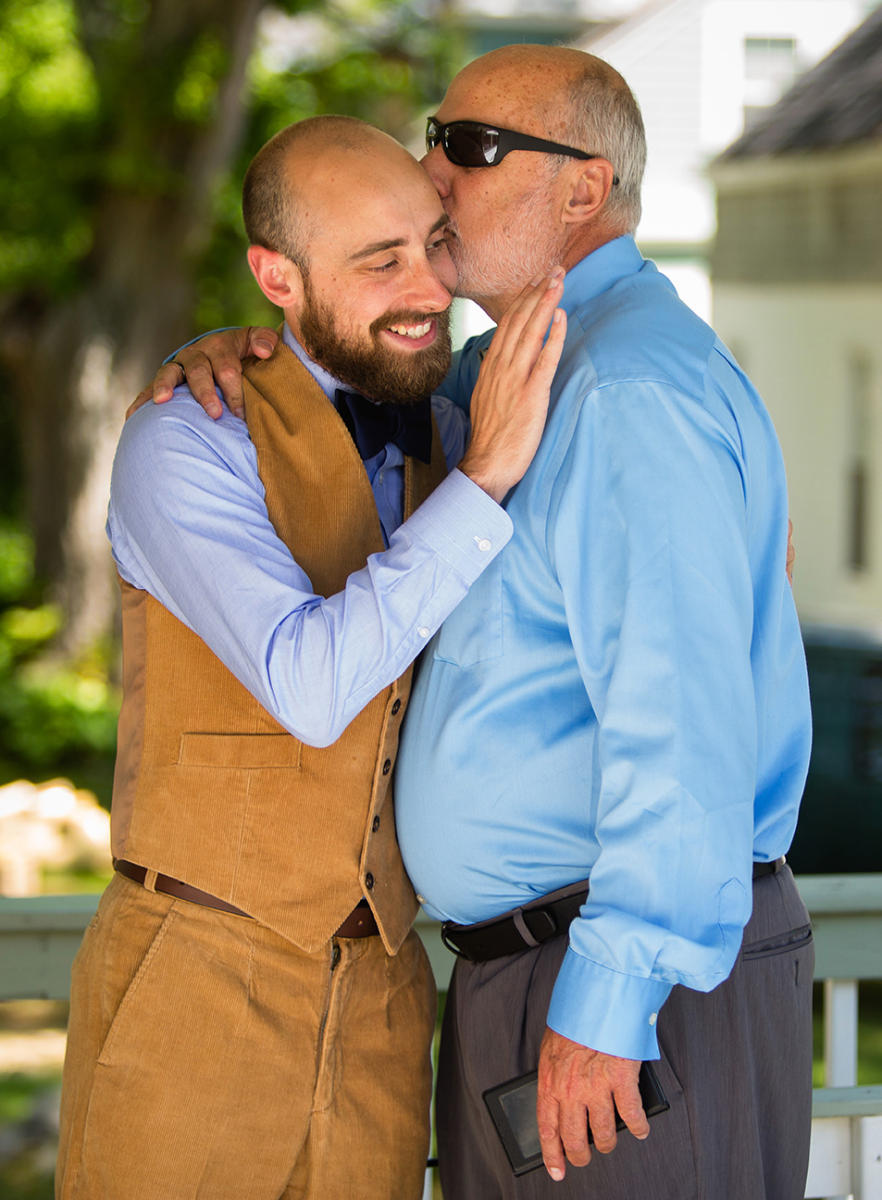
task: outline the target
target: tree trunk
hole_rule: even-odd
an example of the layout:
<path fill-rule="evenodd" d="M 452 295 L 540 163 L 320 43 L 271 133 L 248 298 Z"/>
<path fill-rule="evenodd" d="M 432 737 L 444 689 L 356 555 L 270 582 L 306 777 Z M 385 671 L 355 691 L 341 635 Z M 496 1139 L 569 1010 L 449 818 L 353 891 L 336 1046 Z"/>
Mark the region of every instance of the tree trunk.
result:
<path fill-rule="evenodd" d="M 49 579 L 66 618 L 59 651 L 74 658 L 113 631 L 117 595 L 104 527 L 111 461 L 126 407 L 188 326 L 194 299 L 194 267 L 208 239 L 213 187 L 230 164 L 241 134 L 245 72 L 262 0 L 154 0 L 119 79 L 117 44 L 112 65 L 102 60 L 102 44 L 84 16 L 83 41 L 92 54 L 105 101 L 116 116 L 106 155 L 118 168 L 107 172 L 94 211 L 94 243 L 76 294 L 43 312 L 22 313 L 8 320 L 3 347 L 19 396 L 28 515 L 36 538 L 38 572 Z M 226 52 L 226 69 L 215 96 L 209 123 L 156 118 L 156 88 L 174 91 L 185 56 L 206 33 Z"/>

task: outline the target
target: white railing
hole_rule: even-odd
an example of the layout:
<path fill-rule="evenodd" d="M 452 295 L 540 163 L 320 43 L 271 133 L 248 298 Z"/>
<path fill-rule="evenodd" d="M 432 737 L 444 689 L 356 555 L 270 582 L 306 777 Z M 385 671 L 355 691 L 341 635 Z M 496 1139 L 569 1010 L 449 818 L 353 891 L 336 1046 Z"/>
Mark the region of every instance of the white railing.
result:
<path fill-rule="evenodd" d="M 803 876 L 798 883 L 810 913 L 815 936 L 816 978 L 823 981 L 825 1025 L 825 1087 L 814 1091 L 812 1136 L 807 1198 L 853 1196 L 855 1200 L 882 1200 L 882 1086 L 856 1087 L 857 1049 L 858 980 L 882 979 L 882 875 Z M 85 928 L 96 907 L 98 896 L 88 895 L 0 898 L 0 1000 L 29 997 L 64 999 L 68 995 L 70 965 Z M 421 914 L 416 925 L 428 951 L 440 990 L 447 987 L 453 959 L 441 942 L 437 924 Z M 428 1182 L 426 1196 L 432 1196 Z"/>

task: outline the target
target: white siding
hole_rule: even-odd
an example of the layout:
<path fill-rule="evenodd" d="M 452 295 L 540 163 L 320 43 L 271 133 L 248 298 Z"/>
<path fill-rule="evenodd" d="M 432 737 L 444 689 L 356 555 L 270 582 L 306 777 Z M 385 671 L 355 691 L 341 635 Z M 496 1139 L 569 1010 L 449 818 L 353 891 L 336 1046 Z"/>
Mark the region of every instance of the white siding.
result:
<path fill-rule="evenodd" d="M 742 361 L 767 403 L 779 434 L 787 467 L 797 552 L 795 593 L 803 622 L 861 628 L 882 634 L 882 345 L 878 334 L 882 324 L 882 287 L 817 285 L 794 288 L 720 285 L 714 289 L 715 326 Z M 852 413 L 853 365 L 856 355 L 865 356 L 869 367 L 868 460 L 870 465 L 868 570 L 856 574 L 846 565 L 849 521 L 847 479 L 854 447 L 854 432 L 849 425 Z"/>

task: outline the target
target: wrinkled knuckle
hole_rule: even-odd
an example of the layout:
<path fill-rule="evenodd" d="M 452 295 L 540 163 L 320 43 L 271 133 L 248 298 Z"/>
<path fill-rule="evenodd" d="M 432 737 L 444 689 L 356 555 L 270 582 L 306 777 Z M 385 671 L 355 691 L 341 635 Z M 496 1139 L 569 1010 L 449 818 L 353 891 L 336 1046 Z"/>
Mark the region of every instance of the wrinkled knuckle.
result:
<path fill-rule="evenodd" d="M 552 1119 L 540 1117 L 537 1123 L 540 1141 L 544 1144 L 552 1140 L 557 1137 L 558 1131 L 557 1125 Z"/>

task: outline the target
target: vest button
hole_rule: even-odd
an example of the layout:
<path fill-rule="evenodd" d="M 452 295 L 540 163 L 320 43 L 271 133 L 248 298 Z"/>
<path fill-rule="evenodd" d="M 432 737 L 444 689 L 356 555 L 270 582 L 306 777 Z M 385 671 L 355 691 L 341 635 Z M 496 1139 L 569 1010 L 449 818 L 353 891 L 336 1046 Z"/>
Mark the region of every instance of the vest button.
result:
<path fill-rule="evenodd" d="M 367 873 L 365 877 L 365 885 L 368 890 L 372 890 L 374 886 L 374 878 L 371 873 Z"/>
<path fill-rule="evenodd" d="M 380 826 L 380 816 L 374 816 L 372 823 L 372 831 L 377 832 Z"/>
<path fill-rule="evenodd" d="M 382 773 L 384 776 L 389 774 L 391 770 L 392 764 L 392 760 L 387 758 L 384 763 L 382 769 Z"/>
<path fill-rule="evenodd" d="M 401 708 L 401 699 L 396 699 L 391 707 L 391 711 L 392 715 L 397 715 Z"/>

